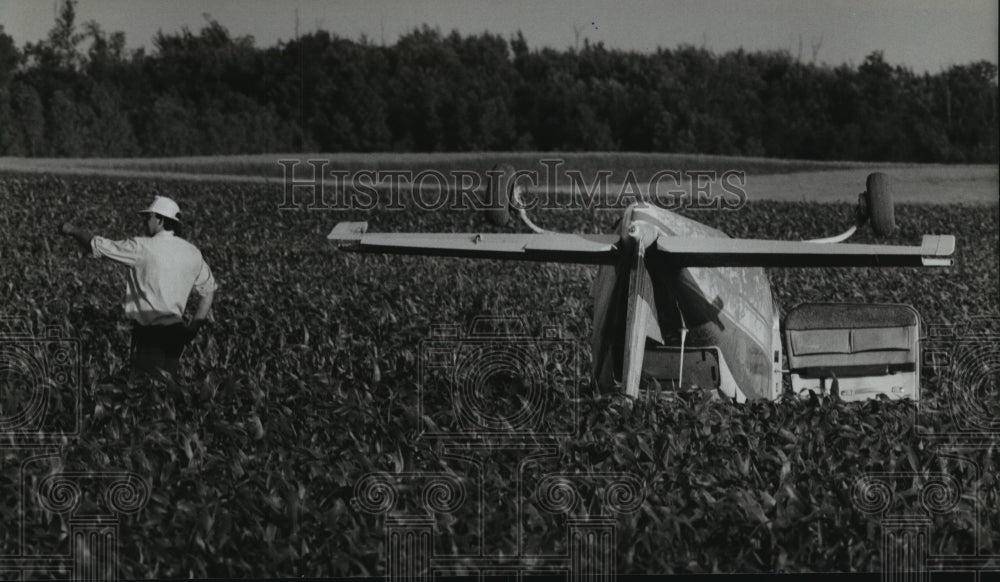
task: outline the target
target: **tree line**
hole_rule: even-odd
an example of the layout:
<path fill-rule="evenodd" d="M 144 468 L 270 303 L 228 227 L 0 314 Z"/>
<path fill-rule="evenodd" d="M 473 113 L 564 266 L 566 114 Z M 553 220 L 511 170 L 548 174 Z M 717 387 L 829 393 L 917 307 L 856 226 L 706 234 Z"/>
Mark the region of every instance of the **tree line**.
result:
<path fill-rule="evenodd" d="M 587 42 L 578 50 L 530 49 L 522 36 L 444 34 L 426 26 L 411 31 L 390 45 L 316 31 L 265 49 L 256 47 L 252 36 L 235 36 L 211 18 L 199 32 L 157 33 L 150 50 L 126 50 L 123 32 L 106 33 L 96 22 L 76 24 L 75 2 L 65 1 L 46 39 L 20 47 L 0 28 L 0 156 L 161 156 L 317 151 L 654 151 L 830 160 L 940 162 L 998 162 L 997 67 L 986 61 L 952 66 L 935 74 L 917 74 L 873 52 L 859 66 L 805 63 L 785 51 L 715 53 L 692 45 L 646 53 L 620 51 Z"/>

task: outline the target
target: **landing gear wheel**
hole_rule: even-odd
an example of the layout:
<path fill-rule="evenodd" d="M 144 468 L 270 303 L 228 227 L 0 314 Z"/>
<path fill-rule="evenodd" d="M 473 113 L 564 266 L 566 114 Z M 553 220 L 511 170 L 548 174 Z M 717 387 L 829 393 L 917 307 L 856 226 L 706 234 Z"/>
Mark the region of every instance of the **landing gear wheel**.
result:
<path fill-rule="evenodd" d="M 510 221 L 509 209 L 513 185 L 514 168 L 508 164 L 499 164 L 493 168 L 489 175 L 488 189 L 489 199 L 489 206 L 486 211 L 488 221 L 497 226 L 504 226 Z"/>
<path fill-rule="evenodd" d="M 874 232 L 879 236 L 889 236 L 894 232 L 895 228 L 893 203 L 887 175 L 880 172 L 869 174 L 866 182 L 867 187 L 866 191 L 862 196 L 865 210 L 870 221 Z"/>

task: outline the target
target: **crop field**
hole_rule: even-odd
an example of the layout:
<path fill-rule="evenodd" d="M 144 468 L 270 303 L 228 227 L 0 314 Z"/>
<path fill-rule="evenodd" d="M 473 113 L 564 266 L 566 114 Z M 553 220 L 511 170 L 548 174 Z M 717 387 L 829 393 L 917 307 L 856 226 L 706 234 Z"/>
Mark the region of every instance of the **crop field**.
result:
<path fill-rule="evenodd" d="M 927 549 L 938 569 L 1000 568 L 1000 467 L 996 341 L 979 341 L 994 383 L 970 385 L 953 365 L 921 368 L 922 401 L 845 403 L 826 397 L 740 404 L 698 393 L 628 405 L 622 396 L 596 393 L 589 380 L 591 266 L 345 254 L 335 250 L 324 237 L 339 220 L 367 220 L 373 231 L 492 232 L 497 229 L 470 212 L 375 209 L 371 211 L 279 211 L 281 188 L 272 185 L 0 173 L 0 304 L 3 316 L 39 329 L 54 325 L 79 346 L 79 430 L 25 453 L 22 436 L 0 436 L 0 516 L 22 528 L 0 528 L 0 556 L 65 553 L 72 515 L 21 497 L 56 472 L 136 473 L 149 485 L 143 508 L 120 516 L 118 560 L 121 578 L 360 576 L 387 572 L 387 519 L 415 515 L 431 521 L 433 558 L 446 572 L 469 573 L 485 562 L 542 571 L 568 552 L 567 528 L 584 517 L 613 522 L 615 567 L 619 573 L 801 572 L 880 572 L 886 518 L 914 514 L 926 520 Z M 134 213 L 156 193 L 173 197 L 189 217 L 183 236 L 201 249 L 219 281 L 213 323 L 191 344 L 180 380 L 131 385 L 124 379 L 130 336 L 119 311 L 125 271 L 117 265 L 85 257 L 56 227 L 66 219 L 114 239 L 139 234 Z M 998 314 L 998 216 L 997 205 L 899 204 L 892 244 L 917 244 L 921 234 L 955 234 L 959 243 L 950 268 L 769 269 L 782 312 L 805 300 L 914 304 L 924 323 L 962 331 L 964 322 Z M 540 432 L 517 441 L 432 439 L 429 432 L 458 433 L 453 391 L 427 374 L 427 349 L 441 323 L 465 331 L 480 316 L 520 318 L 532 339 L 553 328 L 572 353 L 548 379 Z M 795 239 L 828 236 L 851 224 L 852 205 L 754 200 L 741 210 L 683 212 L 736 237 Z M 568 232 L 609 232 L 619 214 L 608 211 L 548 210 L 533 217 L 546 228 Z M 493 386 L 482 397 L 499 413 L 521 410 L 523 391 Z M 28 398 L 11 383 L 0 385 L 0 422 Z M 43 431 L 71 425 L 71 407 L 49 409 Z M 866 478 L 880 481 L 878 487 L 859 487 Z M 856 240 L 875 242 L 866 228 Z"/>

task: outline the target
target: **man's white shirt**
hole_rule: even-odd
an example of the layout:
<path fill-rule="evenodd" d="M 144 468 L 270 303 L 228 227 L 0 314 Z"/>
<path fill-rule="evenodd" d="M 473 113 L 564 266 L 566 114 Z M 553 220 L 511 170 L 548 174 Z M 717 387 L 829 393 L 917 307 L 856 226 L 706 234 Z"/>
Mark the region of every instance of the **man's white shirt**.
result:
<path fill-rule="evenodd" d="M 167 230 L 163 230 L 152 237 L 137 237 L 115 242 L 95 235 L 90 242 L 94 258 L 105 257 L 128 266 L 125 298 L 123 302 L 125 317 L 143 325 L 168 325 L 182 322 L 187 299 L 192 291 L 201 296 L 216 291 L 217 285 L 209 267 L 196 247 Z"/>

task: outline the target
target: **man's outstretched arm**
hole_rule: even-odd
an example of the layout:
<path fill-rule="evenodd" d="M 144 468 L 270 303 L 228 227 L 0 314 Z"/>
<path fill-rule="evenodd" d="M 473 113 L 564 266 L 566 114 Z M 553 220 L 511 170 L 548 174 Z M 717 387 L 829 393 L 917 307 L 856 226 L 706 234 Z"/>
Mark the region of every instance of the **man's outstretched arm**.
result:
<path fill-rule="evenodd" d="M 134 238 L 117 241 L 108 240 L 85 229 L 74 225 L 66 221 L 59 227 L 59 233 L 74 239 L 80 244 L 83 250 L 95 258 L 107 258 L 132 267 L 141 259 L 143 252 L 141 245 Z"/>

